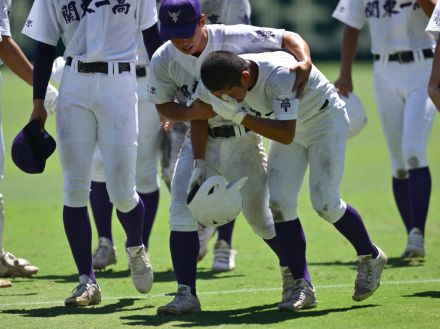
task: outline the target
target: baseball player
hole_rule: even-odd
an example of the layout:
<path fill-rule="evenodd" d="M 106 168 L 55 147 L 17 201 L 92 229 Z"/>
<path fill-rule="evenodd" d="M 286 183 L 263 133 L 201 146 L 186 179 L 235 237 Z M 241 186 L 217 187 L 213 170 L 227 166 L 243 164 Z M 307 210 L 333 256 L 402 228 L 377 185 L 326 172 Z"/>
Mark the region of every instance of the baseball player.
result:
<path fill-rule="evenodd" d="M 402 258 L 425 257 L 424 239 L 425 229 L 431 191 L 431 178 L 426 151 L 427 144 L 435 113 L 435 108 L 427 93 L 429 77 L 432 65 L 434 38 L 424 32 L 434 2 L 430 0 L 407 1 L 403 0 L 394 1 L 340 0 L 333 14 L 335 18 L 343 22 L 345 26 L 341 49 L 341 63 L 340 76 L 335 83 L 337 90 L 345 96 L 353 90 L 351 70 L 356 51 L 359 31 L 368 21 L 371 39 L 371 50 L 374 61 L 374 90 L 377 107 L 390 155 L 392 176 L 392 187 L 395 201 L 407 231 L 407 243 Z"/>
<path fill-rule="evenodd" d="M 33 82 L 33 67 L 20 48 L 15 42 L 11 36 L 9 17 L 11 10 L 11 0 L 0 0 L 0 67 L 4 63 L 18 76 L 27 83 L 32 86 Z M 30 276 L 38 272 L 38 268 L 32 265 L 27 260 L 15 257 L 12 253 L 3 250 L 3 233 L 4 223 L 3 200 L 3 195 L 0 193 L 0 277 L 13 277 Z M 45 106 L 49 111 L 53 111 L 56 102 L 57 92 L 54 87 L 49 86 L 47 91 L 46 102 Z M 5 153 L 1 123 L 1 115 L 0 117 L 0 181 L 3 181 L 4 165 L 4 159 Z M 11 282 L 0 280 L 0 287 L 7 287 L 11 286 Z M 1 73 L 0 75 L 0 89 L 1 87 Z"/>
<path fill-rule="evenodd" d="M 320 217 L 333 224 L 338 231 L 353 245 L 359 258 L 359 263 L 352 299 L 358 302 L 371 296 L 379 286 L 381 273 L 387 261 L 386 255 L 377 247 L 373 245 L 362 220 L 357 211 L 339 197 L 339 188 L 343 171 L 348 120 L 343 102 L 338 96 L 334 87 L 316 67 L 313 68 L 302 99 L 297 99 L 290 88 L 296 77 L 289 69 L 298 61 L 291 55 L 280 51 L 271 53 L 249 54 L 238 56 L 230 52 L 218 51 L 210 54 L 203 62 L 201 68 L 201 81 L 211 92 L 208 97 L 200 97 L 206 103 L 211 103 L 215 112 L 236 124 L 256 132 L 272 140 L 268 161 L 268 181 L 270 197 L 270 207 L 273 215 L 278 241 L 284 250 L 294 250 L 296 257 L 285 255 L 291 270 L 304 268 L 306 264 L 305 259 L 306 245 L 302 230 L 297 230 L 301 225 L 297 212 L 298 196 L 307 167 L 310 169 L 310 196 L 313 207 Z M 293 310 L 314 307 L 316 303 L 315 291 L 309 276 L 295 277 L 296 293 L 279 305 L 281 310 Z M 207 132 L 192 129 L 193 150 L 203 149 L 203 136 Z"/>
<path fill-rule="evenodd" d="M 208 161 L 194 160 L 190 139 L 188 135 L 180 152 L 171 186 L 170 224 L 171 228 L 170 239 L 171 256 L 178 285 L 177 293 L 173 301 L 157 309 L 158 314 L 180 314 L 200 311 L 201 307 L 196 292 L 196 267 L 199 245 L 196 222 L 186 204 L 187 196 L 187 185 L 199 182 L 217 170 L 229 180 L 242 177 L 252 173 L 241 191 L 243 200 L 243 213 L 254 230 L 272 248 L 279 258 L 283 273 L 283 300 L 289 299 L 292 292 L 293 280 L 275 236 L 273 221 L 268 206 L 265 163 L 266 159 L 263 149 L 261 137 L 242 128 L 215 116 L 206 127 L 210 134 L 206 152 Z M 199 66 L 202 60 L 213 50 L 228 49 L 238 52 L 257 51 L 286 48 L 303 61 L 297 66 L 303 78 L 295 82 L 294 88 L 306 81 L 311 68 L 309 49 L 303 39 L 296 34 L 282 30 L 263 28 L 244 25 L 227 26 L 221 25 L 206 25 L 197 0 L 164 0 L 159 11 L 162 39 L 169 40 L 157 50 L 151 61 L 148 82 L 149 100 L 155 104 L 161 115 L 175 121 L 205 120 L 212 116 L 211 112 L 205 113 L 197 100 L 190 108 L 185 105 L 188 101 L 192 102 L 191 94 L 197 87 Z"/>
<path fill-rule="evenodd" d="M 440 43 L 439 39 L 440 25 L 440 4 L 437 2 L 436 6 L 429 21 L 426 31 L 432 34 L 436 38 L 437 42 L 434 54 L 433 64 L 429 83 L 429 87 L 428 92 L 431 99 L 435 105 L 438 111 L 440 111 Z"/>
<path fill-rule="evenodd" d="M 250 24 L 251 8 L 249 0 L 199 0 L 202 11 L 205 15 L 208 24 L 223 24 L 227 25 L 240 24 Z M 171 129 L 164 130 L 162 142 L 162 177 L 169 188 L 179 152 L 184 140 L 188 127 L 186 123 L 182 122 L 176 122 Z M 225 271 L 229 271 L 235 269 L 235 258 L 236 252 L 232 247 L 232 236 L 235 220 L 217 228 L 218 235 L 214 248 L 214 257 L 211 269 L 218 272 Z M 207 253 L 209 240 L 215 234 L 216 228 L 207 228 L 200 226 L 198 231 L 200 246 L 198 260 L 199 262 Z"/>
<path fill-rule="evenodd" d="M 157 25 L 157 15 L 154 1 L 123 0 L 119 1 L 35 0 L 22 32 L 36 40 L 34 80 L 34 108 L 30 120 L 39 120 L 43 128 L 47 116 L 43 104 L 44 94 L 40 91 L 45 89 L 50 76 L 56 44 L 61 36 L 66 49 L 64 55 L 66 63 L 61 82 L 56 114 L 58 147 L 64 178 L 64 197 L 63 220 L 67 238 L 79 273 L 79 285 L 65 301 L 66 306 L 83 306 L 97 304 L 101 302 L 101 292 L 92 269 L 91 230 L 87 207 L 91 178 L 91 166 L 93 153 L 98 143 L 105 165 L 105 175 L 110 199 L 117 209 L 117 214 L 126 234 L 126 246 L 133 283 L 139 292 L 146 293 L 150 290 L 153 282 L 152 268 L 142 240 L 144 206 L 135 189 L 136 154 L 137 144 L 137 106 L 135 66 L 137 59 L 138 37 L 141 30 L 148 52 L 152 54 L 160 43 Z"/>

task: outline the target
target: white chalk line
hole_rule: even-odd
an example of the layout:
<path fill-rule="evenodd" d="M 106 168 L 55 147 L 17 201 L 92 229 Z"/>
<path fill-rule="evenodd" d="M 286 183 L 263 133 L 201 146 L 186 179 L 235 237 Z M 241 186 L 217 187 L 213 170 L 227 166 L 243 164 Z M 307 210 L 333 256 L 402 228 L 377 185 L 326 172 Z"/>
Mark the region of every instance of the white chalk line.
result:
<path fill-rule="evenodd" d="M 196 293 L 200 296 L 210 295 L 248 293 L 281 291 L 281 287 L 270 287 L 268 288 L 247 288 L 231 290 L 213 291 L 203 291 Z M 53 301 L 33 301 L 0 304 L 0 309 L 18 306 L 26 306 L 49 305 L 64 305 L 64 300 L 55 300 Z M 421 284 L 438 283 L 440 282 L 440 278 L 430 278 L 426 279 L 418 279 L 399 281 L 381 281 L 381 285 L 408 285 Z M 103 301 L 110 301 L 124 299 L 143 299 L 145 300 L 157 298 L 170 297 L 169 294 L 160 293 L 162 294 L 153 294 L 129 296 L 107 296 L 102 298 Z M 315 287 L 317 290 L 322 289 L 349 288 L 353 287 L 353 283 L 348 284 L 316 285 Z"/>

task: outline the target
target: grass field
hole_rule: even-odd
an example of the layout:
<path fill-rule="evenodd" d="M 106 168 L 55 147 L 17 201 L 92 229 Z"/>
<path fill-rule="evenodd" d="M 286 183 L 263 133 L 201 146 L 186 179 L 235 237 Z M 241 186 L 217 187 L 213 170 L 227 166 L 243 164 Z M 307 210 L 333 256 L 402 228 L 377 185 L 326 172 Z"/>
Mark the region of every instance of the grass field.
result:
<path fill-rule="evenodd" d="M 162 187 L 160 207 L 150 244 L 150 253 L 155 272 L 155 284 L 150 294 L 144 296 L 136 292 L 128 275 L 127 262 L 123 249 L 124 236 L 118 221 L 114 220 L 114 232 L 119 261 L 111 270 L 96 273 L 103 292 L 103 303 L 95 307 L 71 309 L 63 307 L 63 302 L 77 283 L 76 269 L 65 236 L 61 217 L 62 205 L 62 175 L 57 155 L 50 157 L 44 175 L 29 175 L 19 171 L 10 160 L 10 146 L 14 136 L 28 120 L 31 108 L 31 89 L 7 71 L 3 70 L 2 110 L 6 149 L 6 171 L 1 190 L 5 197 L 5 248 L 19 256 L 28 258 L 41 269 L 33 279 L 14 279 L 12 288 L 0 290 L 0 328 L 128 328 L 137 326 L 251 328 L 438 328 L 440 319 L 440 187 L 440 152 L 437 144 L 440 140 L 440 123 L 438 118 L 434 126 L 429 147 L 433 189 L 426 236 L 427 255 L 425 264 L 409 264 L 398 259 L 406 242 L 406 235 L 392 198 L 390 170 L 384 138 L 381 132 L 372 98 L 371 68 L 369 64 L 358 64 L 354 73 L 356 90 L 368 109 L 369 123 L 361 134 L 348 143 L 345 175 L 342 186 L 342 196 L 361 213 L 374 240 L 391 258 L 382 277 L 382 285 L 375 295 L 361 303 L 352 302 L 351 295 L 355 274 L 355 252 L 333 227 L 319 218 L 311 209 L 307 183 L 302 190 L 299 213 L 308 239 L 307 252 L 312 278 L 316 287 L 319 303 L 316 309 L 295 313 L 281 312 L 276 308 L 281 296 L 281 281 L 276 259 L 264 243 L 253 234 L 243 218 L 238 218 L 233 243 L 238 252 L 236 270 L 225 274 L 216 274 L 210 271 L 212 259 L 212 243 L 208 256 L 199 264 L 198 287 L 203 313 L 176 317 L 156 317 L 156 308 L 169 301 L 176 288 L 168 247 L 168 216 L 169 192 Z M 320 67 L 332 81 L 337 77 L 337 65 L 322 63 Z M 55 135 L 54 118 L 49 118 L 47 129 Z M 94 234 L 94 247 L 98 240 Z"/>

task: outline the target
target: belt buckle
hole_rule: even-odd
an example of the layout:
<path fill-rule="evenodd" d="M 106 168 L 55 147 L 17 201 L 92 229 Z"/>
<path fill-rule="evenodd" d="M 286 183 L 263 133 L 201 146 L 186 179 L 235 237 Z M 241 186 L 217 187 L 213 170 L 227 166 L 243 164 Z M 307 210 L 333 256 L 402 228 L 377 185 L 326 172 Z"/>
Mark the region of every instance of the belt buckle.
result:
<path fill-rule="evenodd" d="M 80 60 L 79 62 L 78 60 L 77 65 L 77 71 L 80 73 L 88 73 L 88 71 Z"/>
<path fill-rule="evenodd" d="M 401 63 L 406 63 L 414 61 L 414 55 L 412 51 L 407 51 L 403 52 L 399 52 L 395 54 L 397 54 L 398 62 Z"/>

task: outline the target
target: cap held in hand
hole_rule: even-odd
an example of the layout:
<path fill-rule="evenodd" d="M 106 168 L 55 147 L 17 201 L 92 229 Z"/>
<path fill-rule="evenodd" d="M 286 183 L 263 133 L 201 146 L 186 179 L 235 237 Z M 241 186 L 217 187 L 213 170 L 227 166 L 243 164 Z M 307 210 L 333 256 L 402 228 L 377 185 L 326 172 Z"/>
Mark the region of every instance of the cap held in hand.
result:
<path fill-rule="evenodd" d="M 41 173 L 44 171 L 47 158 L 49 158 L 56 149 L 56 142 L 46 130 L 41 131 L 39 121 L 35 120 L 28 123 L 18 134 L 15 138 L 12 145 L 11 152 L 13 161 L 17 167 L 27 173 L 35 174 L 36 173 Z"/>

